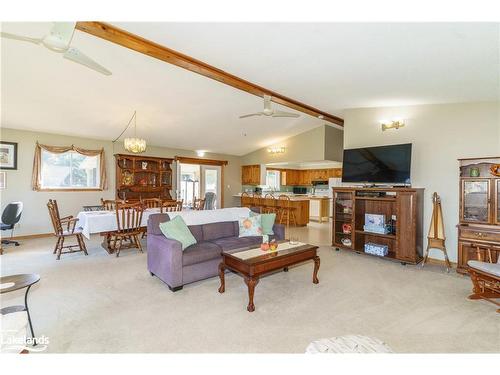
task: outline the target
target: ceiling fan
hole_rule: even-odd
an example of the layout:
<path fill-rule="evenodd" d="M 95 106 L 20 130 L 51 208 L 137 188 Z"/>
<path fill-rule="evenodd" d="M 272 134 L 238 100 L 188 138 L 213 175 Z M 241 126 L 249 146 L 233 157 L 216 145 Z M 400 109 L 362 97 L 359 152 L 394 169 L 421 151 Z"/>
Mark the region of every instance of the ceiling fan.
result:
<path fill-rule="evenodd" d="M 245 118 L 255 116 L 261 116 L 282 117 L 287 117 L 296 118 L 301 116 L 299 114 L 281 111 L 278 111 L 271 108 L 271 96 L 267 95 L 264 95 L 264 111 L 255 113 L 239 116 L 239 118 Z"/>
<path fill-rule="evenodd" d="M 83 65 L 105 75 L 111 75 L 111 72 L 88 57 L 76 48 L 71 46 L 70 46 L 74 33 L 76 22 L 54 22 L 53 26 L 48 34 L 40 38 L 35 38 L 2 32 L 0 32 L 0 35 L 5 38 L 28 42 L 39 45 L 42 45 L 51 50 L 58 53 L 62 53 L 64 58 Z"/>

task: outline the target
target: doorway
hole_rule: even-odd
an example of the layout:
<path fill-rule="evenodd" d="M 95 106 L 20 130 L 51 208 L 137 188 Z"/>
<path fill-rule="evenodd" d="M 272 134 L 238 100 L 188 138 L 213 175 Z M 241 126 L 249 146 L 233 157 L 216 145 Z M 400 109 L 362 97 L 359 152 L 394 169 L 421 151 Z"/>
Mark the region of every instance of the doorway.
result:
<path fill-rule="evenodd" d="M 214 204 L 216 209 L 221 207 L 221 197 L 222 175 L 221 166 L 206 165 L 186 163 L 177 162 L 177 198 L 183 200 L 183 205 L 185 208 L 189 208 L 193 207 L 194 199 L 198 199 L 204 197 L 207 192 L 211 192 L 216 194 L 216 199 Z"/>

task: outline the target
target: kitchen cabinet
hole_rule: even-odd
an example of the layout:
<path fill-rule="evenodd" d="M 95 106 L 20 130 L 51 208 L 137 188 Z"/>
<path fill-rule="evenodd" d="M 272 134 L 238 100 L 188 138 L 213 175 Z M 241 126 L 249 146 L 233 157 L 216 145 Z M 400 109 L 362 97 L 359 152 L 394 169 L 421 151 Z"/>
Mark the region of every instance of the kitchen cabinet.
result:
<path fill-rule="evenodd" d="M 310 170 L 299 170 L 299 176 L 298 181 L 299 179 L 299 185 L 310 185 L 312 184 L 311 180 L 312 182 L 311 176 L 312 178 L 312 171 Z"/>
<path fill-rule="evenodd" d="M 288 185 L 298 185 L 299 183 L 299 174 L 297 170 L 289 170 L 289 177 L 287 181 L 288 181 Z"/>
<path fill-rule="evenodd" d="M 330 168 L 332 169 L 328 169 L 328 177 L 331 178 L 338 178 L 342 177 L 342 168 Z"/>
<path fill-rule="evenodd" d="M 245 165 L 247 166 L 242 166 L 242 173 L 241 180 L 243 185 L 260 185 L 261 183 L 261 165 Z"/>
<path fill-rule="evenodd" d="M 330 178 L 341 177 L 342 173 L 342 168 L 316 169 L 286 169 L 270 168 L 267 170 L 279 170 L 281 174 L 280 182 L 282 186 L 308 186 L 312 185 L 312 181 L 326 181 Z M 242 167 L 242 185 L 254 185 L 265 184 L 265 167 L 261 165 L 250 165 Z M 264 173 L 264 177 L 258 177 L 262 176 Z"/>

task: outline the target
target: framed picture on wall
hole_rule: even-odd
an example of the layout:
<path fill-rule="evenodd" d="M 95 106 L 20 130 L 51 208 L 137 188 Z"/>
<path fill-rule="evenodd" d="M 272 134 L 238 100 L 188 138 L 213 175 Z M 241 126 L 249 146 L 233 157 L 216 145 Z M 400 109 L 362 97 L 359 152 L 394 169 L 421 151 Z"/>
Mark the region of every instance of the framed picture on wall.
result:
<path fill-rule="evenodd" d="M 17 170 L 17 143 L 11 142 L 0 142 L 0 169 Z"/>
<path fill-rule="evenodd" d="M 0 190 L 6 188 L 6 172 L 0 172 Z"/>

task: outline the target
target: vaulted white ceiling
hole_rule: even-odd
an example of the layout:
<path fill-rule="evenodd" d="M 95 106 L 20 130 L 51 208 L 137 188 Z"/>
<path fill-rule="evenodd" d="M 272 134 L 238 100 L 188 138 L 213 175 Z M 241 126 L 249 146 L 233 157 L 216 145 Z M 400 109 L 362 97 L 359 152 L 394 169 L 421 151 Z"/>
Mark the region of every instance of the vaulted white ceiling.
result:
<path fill-rule="evenodd" d="M 495 100 L 499 99 L 499 24 L 355 24 L 316 24 L 298 23 L 276 24 L 238 23 L 114 23 L 120 27 L 213 65 L 226 71 L 333 114 L 341 116 L 344 108 Z M 239 115 L 262 110 L 261 99 L 204 77 L 77 31 L 72 44 L 113 72 L 113 76 L 105 76 L 64 59 L 59 55 L 39 46 L 3 39 L 1 48 L 2 98 L 2 126 L 6 127 L 98 138 L 111 140 L 121 132 L 136 108 L 138 112 L 138 132 L 153 145 L 191 149 L 241 155 L 322 124 L 321 120 L 302 114 L 299 119 L 281 118 L 258 118 L 238 119 Z M 50 23 L 3 23 L 3 31 L 38 37 L 50 30 Z"/>

